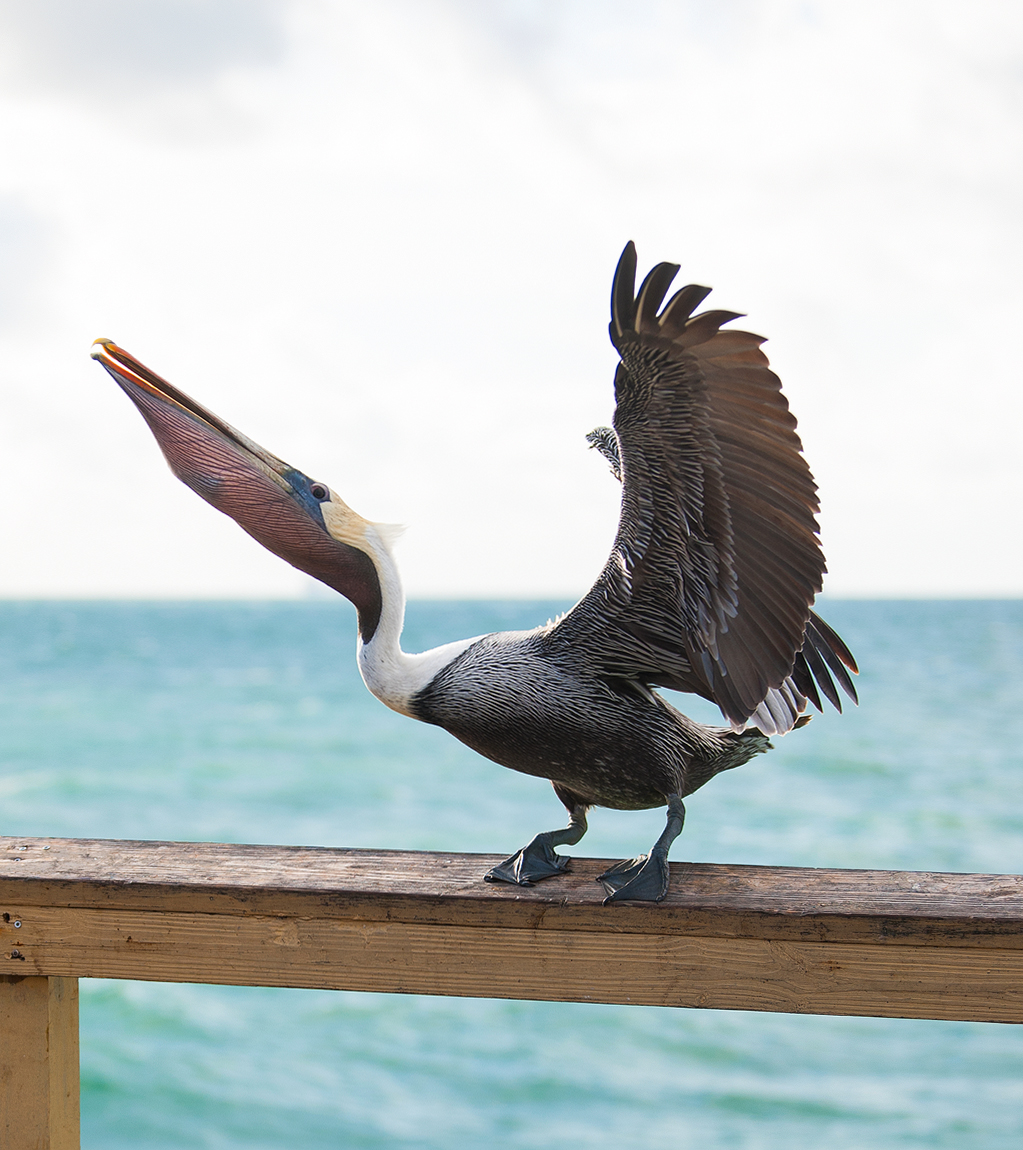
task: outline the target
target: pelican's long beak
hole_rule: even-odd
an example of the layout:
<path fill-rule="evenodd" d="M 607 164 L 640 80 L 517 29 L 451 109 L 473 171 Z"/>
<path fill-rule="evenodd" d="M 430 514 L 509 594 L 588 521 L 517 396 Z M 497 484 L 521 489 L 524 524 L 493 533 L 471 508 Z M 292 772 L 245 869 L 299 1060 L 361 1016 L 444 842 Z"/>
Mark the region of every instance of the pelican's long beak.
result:
<path fill-rule="evenodd" d="M 181 480 L 219 508 L 221 504 L 210 497 L 223 485 L 225 477 L 210 457 L 210 448 L 227 448 L 232 457 L 241 457 L 286 492 L 294 491 L 287 475 L 301 476 L 299 472 L 264 449 L 156 374 L 110 340 L 101 338 L 94 342 L 91 357 L 101 363 L 137 406 L 150 425 L 172 468 Z M 197 438 L 204 443 L 206 450 L 196 454 L 187 450 L 189 440 Z M 178 434 L 171 434 L 172 426 Z"/>
<path fill-rule="evenodd" d="M 380 586 L 374 562 L 358 544 L 362 520 L 323 484 L 316 483 L 251 440 L 167 382 L 108 339 L 98 339 L 91 354 L 117 382 L 144 416 L 173 472 L 199 496 L 229 516 L 267 549 L 348 597 L 359 609 L 360 631 L 367 642 L 376 627 L 380 609 Z M 351 543 L 337 536 L 347 535 Z"/>

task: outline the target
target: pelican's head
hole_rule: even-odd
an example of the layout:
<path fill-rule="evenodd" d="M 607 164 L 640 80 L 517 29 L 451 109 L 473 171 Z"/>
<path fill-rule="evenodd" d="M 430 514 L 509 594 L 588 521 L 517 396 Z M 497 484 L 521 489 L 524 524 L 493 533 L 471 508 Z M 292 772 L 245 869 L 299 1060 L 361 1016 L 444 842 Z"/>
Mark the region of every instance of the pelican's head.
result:
<path fill-rule="evenodd" d="M 326 484 L 313 480 L 259 446 L 140 363 L 108 339 L 98 339 L 93 346 L 92 357 L 100 362 L 135 404 L 150 427 L 174 474 L 198 495 L 231 518 L 270 551 L 346 596 L 358 609 L 360 636 L 367 643 L 376 629 L 381 613 L 381 584 L 372 556 L 381 544 L 375 526 L 350 509 Z"/>

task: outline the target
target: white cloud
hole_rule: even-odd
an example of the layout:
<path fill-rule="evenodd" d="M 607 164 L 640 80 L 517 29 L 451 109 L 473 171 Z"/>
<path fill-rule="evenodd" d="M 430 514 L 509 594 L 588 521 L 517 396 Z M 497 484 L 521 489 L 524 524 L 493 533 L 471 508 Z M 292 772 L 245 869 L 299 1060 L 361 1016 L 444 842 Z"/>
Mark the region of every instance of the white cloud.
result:
<path fill-rule="evenodd" d="M 0 42 L 3 46 L 4 72 L 8 86 L 66 92 L 78 98 L 89 96 L 111 97 L 115 104 L 123 104 L 140 91 L 145 94 L 161 87 L 210 83 L 231 66 L 280 63 L 285 42 L 279 18 L 284 6 L 269 0 L 148 0 L 141 4 L 134 0 L 0 0 Z"/>

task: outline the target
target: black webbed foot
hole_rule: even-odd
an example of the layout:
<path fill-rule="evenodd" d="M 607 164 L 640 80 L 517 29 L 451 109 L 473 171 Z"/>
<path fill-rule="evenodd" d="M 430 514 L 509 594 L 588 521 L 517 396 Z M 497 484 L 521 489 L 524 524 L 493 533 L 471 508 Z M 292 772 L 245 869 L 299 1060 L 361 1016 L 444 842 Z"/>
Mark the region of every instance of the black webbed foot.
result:
<path fill-rule="evenodd" d="M 553 832 L 544 832 L 536 836 L 530 843 L 515 854 L 489 870 L 484 876 L 484 881 L 491 882 L 501 881 L 526 886 L 564 872 L 571 860 L 567 857 L 557 855 L 553 848 Z"/>
<path fill-rule="evenodd" d="M 669 871 L 666 855 L 652 852 L 634 859 L 619 862 L 598 877 L 607 894 L 603 904 L 607 905 L 616 901 L 630 900 L 659 902 L 666 896 L 669 883 Z"/>
<path fill-rule="evenodd" d="M 565 872 L 570 861 L 569 857 L 556 855 L 554 847 L 560 845 L 574 845 L 580 841 L 587 829 L 586 814 L 588 807 L 577 795 L 555 784 L 555 791 L 570 813 L 569 825 L 561 830 L 540 833 L 525 847 L 484 874 L 484 882 L 506 882 L 528 887 L 539 881 Z"/>
<path fill-rule="evenodd" d="M 617 863 L 597 878 L 607 893 L 602 905 L 625 900 L 661 902 L 667 894 L 670 877 L 668 862 L 668 853 L 672 843 L 681 831 L 684 823 L 685 809 L 679 794 L 668 795 L 666 827 L 648 855 Z"/>

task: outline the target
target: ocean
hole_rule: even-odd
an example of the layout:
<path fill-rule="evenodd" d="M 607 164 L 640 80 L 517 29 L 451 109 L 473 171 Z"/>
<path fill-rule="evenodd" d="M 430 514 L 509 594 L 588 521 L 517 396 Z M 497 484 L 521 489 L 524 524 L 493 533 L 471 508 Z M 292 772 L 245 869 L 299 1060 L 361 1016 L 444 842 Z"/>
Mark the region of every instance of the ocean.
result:
<path fill-rule="evenodd" d="M 556 1144 L 600 1150 L 757 1150 L 937 1148 L 1013 1150 L 1023 1144 L 1023 1028 L 1014 1026 L 83 980 L 81 984 L 83 1146 L 91 1150 L 366 1148 L 537 1150 Z M 564 815 L 548 784 L 485 762 L 439 730 L 391 714 L 365 691 L 354 663 L 354 615 L 346 603 L 311 602 L 0 602 L 0 832 L 9 834 L 333 845 L 510 853 Z M 686 829 L 671 853 L 675 861 L 1019 873 L 1023 864 L 1023 601 L 831 601 L 819 607 L 859 658 L 861 707 L 821 716 L 742 768 L 721 776 L 688 800 Z M 404 642 L 409 651 L 491 629 L 535 626 L 567 605 L 554 602 L 412 602 Z M 662 827 L 662 813 L 597 811 L 575 855 L 626 857 L 647 850 Z M 715 722 L 713 710 L 698 700 L 674 697 L 691 715 Z"/>

